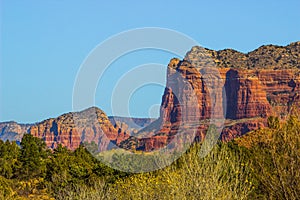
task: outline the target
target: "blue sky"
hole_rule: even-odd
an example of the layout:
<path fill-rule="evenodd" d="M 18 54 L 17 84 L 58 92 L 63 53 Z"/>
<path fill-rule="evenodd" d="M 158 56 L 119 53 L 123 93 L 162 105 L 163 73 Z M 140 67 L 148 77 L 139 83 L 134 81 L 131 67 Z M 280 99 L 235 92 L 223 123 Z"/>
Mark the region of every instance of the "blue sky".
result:
<path fill-rule="evenodd" d="M 129 29 L 145 27 L 159 27 L 173 29 L 192 37 L 205 47 L 216 49 L 233 48 L 243 52 L 247 52 L 265 44 L 287 45 L 291 42 L 300 40 L 300 1 L 296 0 L 286 1 L 255 0 L 251 1 L 223 1 L 219 0 L 211 1 L 171 1 L 167 0 L 137 1 L 101 1 L 35 0 L 20 1 L 14 0 L 2 0 L 0 4 L 1 19 L 0 80 L 0 121 L 14 120 L 20 122 L 35 122 L 46 118 L 53 117 L 72 110 L 72 94 L 75 78 L 81 64 L 92 49 L 109 37 L 118 33 Z M 166 65 L 173 54 L 147 50 L 133 53 L 115 63 L 105 80 L 99 83 L 98 89 L 95 97 L 97 106 L 101 108 L 109 115 L 111 114 L 110 101 L 110 95 L 113 83 L 121 76 L 123 72 L 133 67 L 144 63 L 155 62 Z M 133 96 L 129 108 L 132 116 L 147 116 L 152 105 L 160 104 L 163 87 L 149 86 L 138 90 Z"/>

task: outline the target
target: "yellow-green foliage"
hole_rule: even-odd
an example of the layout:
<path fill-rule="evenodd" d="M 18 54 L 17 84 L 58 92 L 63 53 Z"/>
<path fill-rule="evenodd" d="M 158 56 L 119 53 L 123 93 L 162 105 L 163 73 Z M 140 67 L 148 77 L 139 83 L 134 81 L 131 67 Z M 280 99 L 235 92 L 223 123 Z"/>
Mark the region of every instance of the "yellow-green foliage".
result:
<path fill-rule="evenodd" d="M 155 172 L 135 175 L 128 178 L 117 181 L 111 189 L 109 196 L 113 199 L 243 199 L 247 198 L 253 189 L 254 189 L 252 181 L 251 170 L 249 166 L 249 162 L 241 151 L 230 148 L 228 145 L 221 145 L 216 147 L 209 155 L 202 159 L 198 154 L 199 145 L 195 145 L 187 154 L 177 161 L 177 165 L 173 165 L 162 170 Z"/>
<path fill-rule="evenodd" d="M 40 183 L 43 182 L 43 179 L 32 179 L 25 181 L 13 181 L 0 176 L 0 199 L 3 200 L 13 200 L 11 199 L 22 200 L 36 199 L 45 200 L 55 200 L 49 194 L 46 188 L 42 189 L 39 188 Z"/>
<path fill-rule="evenodd" d="M 267 195 L 268 199 L 300 199 L 300 122 L 299 118 L 295 116 L 291 116 L 287 121 L 287 122 L 268 129 L 260 130 L 260 135 L 268 135 L 267 140 L 261 140 L 251 148 L 253 154 L 254 166 L 256 170 L 256 176 L 261 184 L 261 187 L 259 193 Z"/>
<path fill-rule="evenodd" d="M 13 185 L 11 180 L 9 180 L 1 176 L 0 177 L 0 199 L 2 200 L 7 199 L 11 199 L 16 196 L 17 196 L 15 191 L 14 190 L 12 186 Z"/>
<path fill-rule="evenodd" d="M 103 180 L 99 180 L 97 181 L 92 183 L 92 185 L 82 184 L 74 184 L 76 185 L 71 184 L 66 188 L 59 188 L 55 197 L 56 200 L 80 200 L 103 200 L 111 198 L 108 196 L 107 189 L 107 183 Z"/>

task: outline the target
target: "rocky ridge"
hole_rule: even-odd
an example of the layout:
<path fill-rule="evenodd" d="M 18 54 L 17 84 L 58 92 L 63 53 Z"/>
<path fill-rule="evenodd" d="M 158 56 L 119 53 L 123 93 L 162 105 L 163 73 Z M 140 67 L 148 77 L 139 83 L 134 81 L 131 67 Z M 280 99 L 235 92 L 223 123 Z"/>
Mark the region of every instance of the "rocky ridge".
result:
<path fill-rule="evenodd" d="M 18 143 L 20 142 L 25 132 L 26 134 L 32 125 L 33 124 L 20 124 L 16 122 L 12 121 L 9 122 L 4 122 L 0 123 L 0 139 L 4 141 L 8 140 L 11 141 L 15 141 Z"/>

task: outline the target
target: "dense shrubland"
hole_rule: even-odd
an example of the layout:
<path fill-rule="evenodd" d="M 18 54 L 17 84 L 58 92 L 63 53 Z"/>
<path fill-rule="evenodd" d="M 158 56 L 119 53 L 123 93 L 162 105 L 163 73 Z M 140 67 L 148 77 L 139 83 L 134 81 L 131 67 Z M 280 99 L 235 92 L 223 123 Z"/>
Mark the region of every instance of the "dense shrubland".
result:
<path fill-rule="evenodd" d="M 195 144 L 182 156 L 170 166 L 153 172 L 134 174 L 120 172 L 106 166 L 96 159 L 82 146 L 72 152 L 61 146 L 52 152 L 47 149 L 44 142 L 26 133 L 19 147 L 15 142 L 0 141 L 0 199 L 300 199 L 300 122 L 298 117 L 292 115 L 286 122 L 282 123 L 275 117 L 269 117 L 269 128 L 254 131 L 235 141 L 227 143 L 218 143 L 206 157 L 202 158 L 198 155 L 201 144 Z"/>

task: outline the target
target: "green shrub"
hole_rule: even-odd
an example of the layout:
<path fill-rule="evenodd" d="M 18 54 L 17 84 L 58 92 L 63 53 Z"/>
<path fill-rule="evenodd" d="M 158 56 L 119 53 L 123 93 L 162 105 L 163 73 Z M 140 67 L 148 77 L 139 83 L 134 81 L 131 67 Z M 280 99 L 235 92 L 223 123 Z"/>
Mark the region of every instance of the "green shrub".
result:
<path fill-rule="evenodd" d="M 261 130 L 259 134 L 268 135 L 267 140 L 261 140 L 251 148 L 254 159 L 254 167 L 256 171 L 256 176 L 260 183 L 260 190 L 256 192 L 259 194 L 265 194 L 268 199 L 300 199 L 300 123 L 299 118 L 295 116 L 291 116 L 281 127 L 277 126 L 274 128 Z"/>

